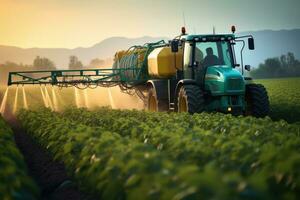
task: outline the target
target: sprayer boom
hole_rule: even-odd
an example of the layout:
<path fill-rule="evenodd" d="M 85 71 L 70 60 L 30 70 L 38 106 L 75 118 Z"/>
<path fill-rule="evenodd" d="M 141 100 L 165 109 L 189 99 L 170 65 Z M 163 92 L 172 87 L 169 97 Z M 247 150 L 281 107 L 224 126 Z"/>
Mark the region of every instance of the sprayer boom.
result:
<path fill-rule="evenodd" d="M 20 85 L 31 84 L 45 84 L 56 85 L 64 87 L 73 86 L 79 85 L 79 84 L 95 86 L 111 86 L 123 83 L 134 85 L 141 82 L 141 79 L 138 79 L 139 76 L 133 76 L 130 78 L 125 74 L 131 73 L 136 74 L 140 74 L 140 69 L 135 68 L 119 69 L 95 69 L 73 70 L 65 70 L 43 71 L 34 71 L 12 72 L 9 73 L 8 81 L 8 85 L 15 85 L 22 84 Z"/>

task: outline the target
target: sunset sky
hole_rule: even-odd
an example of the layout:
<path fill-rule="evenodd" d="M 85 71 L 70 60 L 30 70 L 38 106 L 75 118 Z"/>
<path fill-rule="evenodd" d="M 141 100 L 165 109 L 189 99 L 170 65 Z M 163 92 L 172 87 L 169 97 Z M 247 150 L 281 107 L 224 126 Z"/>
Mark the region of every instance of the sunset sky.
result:
<path fill-rule="evenodd" d="M 89 0 L 85 1 L 81 0 L 0 0 L 0 45 L 9 45 L 27 48 L 32 47 L 57 47 L 74 48 L 79 46 L 86 47 L 90 46 L 106 38 L 114 36 L 136 37 L 145 36 L 164 36 L 171 37 L 177 35 L 183 23 L 183 14 L 184 12 L 187 29 L 191 33 L 211 33 L 214 25 L 216 28 L 217 32 L 227 32 L 232 24 L 236 25 L 238 31 L 242 31 L 272 29 L 275 30 L 300 28 L 300 0 L 188 0 Z"/>

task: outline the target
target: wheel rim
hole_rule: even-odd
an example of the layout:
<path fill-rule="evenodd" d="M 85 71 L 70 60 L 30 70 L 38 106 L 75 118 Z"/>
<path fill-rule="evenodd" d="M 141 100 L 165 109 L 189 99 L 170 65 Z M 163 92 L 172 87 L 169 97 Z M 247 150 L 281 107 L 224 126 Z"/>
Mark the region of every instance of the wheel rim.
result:
<path fill-rule="evenodd" d="M 186 98 L 182 97 L 181 95 L 179 98 L 179 100 L 178 111 L 181 112 L 187 112 L 188 110 L 188 106 Z"/>
<path fill-rule="evenodd" d="M 157 100 L 156 99 L 152 94 L 149 98 L 149 111 L 157 111 Z"/>

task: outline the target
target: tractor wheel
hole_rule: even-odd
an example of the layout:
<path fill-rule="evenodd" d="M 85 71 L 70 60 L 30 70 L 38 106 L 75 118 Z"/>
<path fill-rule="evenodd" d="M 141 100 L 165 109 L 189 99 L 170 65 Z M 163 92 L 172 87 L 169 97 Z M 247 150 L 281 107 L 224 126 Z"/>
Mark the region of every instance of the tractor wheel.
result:
<path fill-rule="evenodd" d="M 147 110 L 150 111 L 156 112 L 159 111 L 168 111 L 169 107 L 167 102 L 162 100 L 159 100 L 156 94 L 156 92 L 154 88 L 152 87 L 148 90 L 147 101 Z"/>
<path fill-rule="evenodd" d="M 260 84 L 249 84 L 247 85 L 246 86 L 246 93 L 245 97 L 246 103 L 246 110 L 245 115 L 249 115 L 253 116 L 258 117 L 258 118 L 267 116 L 269 112 L 269 100 L 267 92 L 264 86 Z"/>
<path fill-rule="evenodd" d="M 181 87 L 178 93 L 177 100 L 177 111 L 180 112 L 188 112 L 192 114 L 195 113 L 200 113 L 204 111 L 204 99 L 202 89 L 201 91 L 200 87 L 193 85 L 185 85 Z"/>

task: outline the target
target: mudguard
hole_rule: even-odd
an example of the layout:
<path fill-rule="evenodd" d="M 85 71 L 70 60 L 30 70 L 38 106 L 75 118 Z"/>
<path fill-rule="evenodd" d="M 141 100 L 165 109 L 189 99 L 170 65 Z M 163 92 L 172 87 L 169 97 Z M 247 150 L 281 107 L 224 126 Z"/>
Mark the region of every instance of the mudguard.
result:
<path fill-rule="evenodd" d="M 176 99 L 176 94 L 178 93 L 181 86 L 186 85 L 198 85 L 196 81 L 197 80 L 191 79 L 183 79 L 179 81 L 176 86 L 175 91 L 175 97 Z"/>

